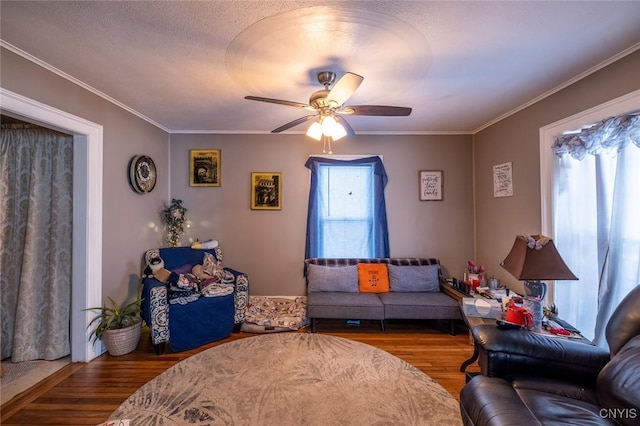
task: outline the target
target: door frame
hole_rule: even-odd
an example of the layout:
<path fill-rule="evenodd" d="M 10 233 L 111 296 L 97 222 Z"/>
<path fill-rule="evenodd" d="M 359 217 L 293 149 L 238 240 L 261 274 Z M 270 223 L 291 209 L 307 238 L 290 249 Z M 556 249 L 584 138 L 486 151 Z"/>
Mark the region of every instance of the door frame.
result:
<path fill-rule="evenodd" d="M 103 126 L 84 119 L 2 88 L 0 88 L 0 108 L 4 114 L 28 121 L 41 126 L 72 134 L 74 144 L 73 175 L 73 227 L 71 320 L 70 329 L 72 362 L 87 362 L 99 356 L 103 351 L 101 345 L 94 345 L 90 343 L 88 325 L 93 315 L 84 309 L 102 304 L 102 220 L 103 176 Z"/>

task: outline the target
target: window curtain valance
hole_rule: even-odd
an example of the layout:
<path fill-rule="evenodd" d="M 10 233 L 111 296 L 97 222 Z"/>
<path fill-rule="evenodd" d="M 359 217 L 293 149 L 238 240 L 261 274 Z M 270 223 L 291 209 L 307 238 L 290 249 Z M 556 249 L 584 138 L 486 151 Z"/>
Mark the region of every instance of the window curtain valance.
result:
<path fill-rule="evenodd" d="M 563 134 L 555 138 L 552 148 L 555 155 L 559 157 L 565 154 L 569 154 L 574 158 L 578 160 L 582 160 L 586 154 L 596 155 L 602 152 L 621 151 L 630 141 L 640 148 L 640 111 L 634 112 L 608 118 L 583 129 L 576 133 Z"/>
<path fill-rule="evenodd" d="M 305 164 L 305 167 L 309 168 L 312 173 L 317 173 L 318 166 L 322 164 L 339 165 L 341 164 L 346 165 L 361 165 L 359 164 L 373 165 L 375 175 L 379 176 L 382 189 L 386 186 L 388 180 L 385 168 L 379 156 L 364 157 L 351 160 L 344 160 L 322 157 L 315 157 L 311 156 Z"/>

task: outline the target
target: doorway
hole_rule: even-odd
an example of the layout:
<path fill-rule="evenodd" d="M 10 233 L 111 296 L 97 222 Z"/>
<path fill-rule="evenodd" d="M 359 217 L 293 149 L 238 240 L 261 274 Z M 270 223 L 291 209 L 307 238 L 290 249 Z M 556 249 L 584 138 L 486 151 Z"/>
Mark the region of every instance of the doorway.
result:
<path fill-rule="evenodd" d="M 102 208 L 103 152 L 103 130 L 102 126 L 4 89 L 0 87 L 0 94 L 3 114 L 56 130 L 72 134 L 74 142 L 73 215 L 72 293 L 71 308 L 71 362 L 88 362 L 104 352 L 103 346 L 90 344 L 88 327 L 92 314 L 84 309 L 102 304 Z"/>

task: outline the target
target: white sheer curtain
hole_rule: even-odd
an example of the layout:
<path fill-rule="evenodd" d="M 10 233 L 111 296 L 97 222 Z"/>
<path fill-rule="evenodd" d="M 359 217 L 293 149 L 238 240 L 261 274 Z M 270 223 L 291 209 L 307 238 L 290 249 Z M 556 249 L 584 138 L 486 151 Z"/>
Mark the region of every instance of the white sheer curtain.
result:
<path fill-rule="evenodd" d="M 2 358 L 10 357 L 15 362 L 39 359 L 53 360 L 70 354 L 70 310 L 71 294 L 73 138 L 68 135 L 31 125 L 10 124 L 2 126 L 0 141 L 0 199 L 2 203 L 0 210 L 0 278 L 1 352 Z"/>
<path fill-rule="evenodd" d="M 602 121 L 579 131 L 556 138 L 553 147 L 556 157 L 554 168 L 554 208 L 555 242 L 567 264 L 578 277 L 579 281 L 562 281 L 555 286 L 556 295 L 555 299 L 561 316 L 578 327 L 586 337 L 591 339 L 600 346 L 606 347 L 604 332 L 610 315 L 623 297 L 640 282 L 640 198 L 638 191 L 640 184 L 640 117 L 636 114 L 627 114 Z"/>

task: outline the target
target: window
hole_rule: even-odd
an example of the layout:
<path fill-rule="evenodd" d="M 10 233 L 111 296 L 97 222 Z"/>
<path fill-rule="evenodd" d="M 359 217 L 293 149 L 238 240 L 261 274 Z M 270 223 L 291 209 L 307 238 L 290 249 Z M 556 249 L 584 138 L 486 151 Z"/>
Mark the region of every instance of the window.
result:
<path fill-rule="evenodd" d="M 317 206 L 318 216 L 318 257 L 373 257 L 373 229 L 372 225 L 374 218 L 372 206 L 373 196 L 373 175 L 371 165 L 336 166 L 327 164 L 318 166 Z"/>
<path fill-rule="evenodd" d="M 578 326 L 588 338 L 604 345 L 604 328 L 611 314 L 622 298 L 634 287 L 640 283 L 640 226 L 637 220 L 637 213 L 640 209 L 640 200 L 637 196 L 637 184 L 640 180 L 640 148 L 630 144 L 619 152 L 608 152 L 595 155 L 586 155 L 581 161 L 566 154 L 556 161 L 554 215 L 556 226 L 556 242 L 565 249 L 566 255 L 565 259 L 575 273 L 580 277 L 580 281 L 571 286 L 563 282 L 557 287 L 558 305 L 564 317 Z"/>
<path fill-rule="evenodd" d="M 637 110 L 640 102 L 640 90 L 631 94 L 542 129 L 541 145 L 543 224 L 543 233 L 554 236 L 557 247 L 570 268 L 578 277 L 579 281 L 558 282 L 555 288 L 554 300 L 562 317 L 577 326 L 587 338 L 593 339 L 599 346 L 606 346 L 604 331 L 611 314 L 622 298 L 634 287 L 640 283 L 640 227 L 636 218 L 640 203 L 635 188 L 640 180 L 640 170 L 637 166 L 640 162 L 640 119 L 631 117 L 624 112 Z"/>
<path fill-rule="evenodd" d="M 311 179 L 307 228 L 307 237 L 305 257 L 361 258 L 388 257 L 389 253 L 384 189 L 387 179 L 380 157 L 369 157 L 348 161 L 316 157 L 311 157 L 305 165 L 311 170 Z"/>

